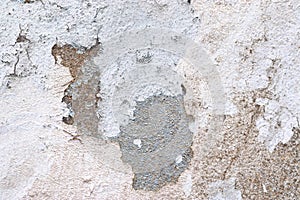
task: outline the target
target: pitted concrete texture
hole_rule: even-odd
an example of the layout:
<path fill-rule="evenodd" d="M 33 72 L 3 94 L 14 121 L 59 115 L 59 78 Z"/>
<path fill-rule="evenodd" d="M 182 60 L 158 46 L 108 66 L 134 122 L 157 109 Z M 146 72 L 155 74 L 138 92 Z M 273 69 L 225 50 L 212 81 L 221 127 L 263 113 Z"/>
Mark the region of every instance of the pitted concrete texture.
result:
<path fill-rule="evenodd" d="M 138 190 L 155 191 L 159 190 L 160 188 L 171 182 L 176 183 L 181 174 L 187 169 L 193 156 L 193 152 L 192 152 L 191 148 L 190 148 L 180 155 L 181 159 L 177 162 L 175 161 L 159 170 L 154 171 L 150 172 L 140 173 L 136 173 L 134 174 L 133 185 L 132 185 L 134 189 Z"/>
<path fill-rule="evenodd" d="M 133 185 L 134 189 L 156 190 L 168 182 L 176 180 L 188 165 L 191 159 L 192 153 L 190 148 L 192 141 L 193 134 L 189 129 L 189 120 L 184 108 L 182 96 L 172 97 L 170 96 L 160 95 L 149 97 L 144 101 L 138 102 L 134 111 L 134 115 L 127 125 L 120 128 L 121 132 L 118 139 L 122 153 L 122 160 L 132 166 L 133 171 L 135 174 Z M 135 140 L 139 140 L 139 143 L 135 143 Z"/>

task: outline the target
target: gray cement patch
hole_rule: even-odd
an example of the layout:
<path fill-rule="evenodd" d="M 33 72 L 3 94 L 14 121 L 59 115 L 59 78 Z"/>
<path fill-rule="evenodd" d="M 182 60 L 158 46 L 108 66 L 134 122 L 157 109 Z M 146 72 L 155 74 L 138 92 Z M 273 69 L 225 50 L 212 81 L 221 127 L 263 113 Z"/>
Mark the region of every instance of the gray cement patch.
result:
<path fill-rule="evenodd" d="M 183 103 L 183 97 L 180 95 L 175 97 L 162 95 L 157 96 L 152 96 L 141 102 L 137 102 L 136 108 L 134 111 L 134 118 L 125 126 L 120 127 L 121 132 L 118 138 L 122 153 L 122 157 L 123 161 L 130 164 L 135 174 L 133 185 L 134 189 L 156 190 L 167 183 L 176 181 L 182 172 L 187 168 L 192 156 L 192 152 L 190 148 L 192 141 L 192 133 L 189 129 L 189 117 L 186 115 Z M 139 143 L 135 142 L 138 139 Z"/>
<path fill-rule="evenodd" d="M 151 172 L 145 173 L 135 173 L 135 175 L 133 181 L 133 188 L 137 190 L 142 190 L 155 191 L 159 189 L 165 185 L 170 182 L 177 182 L 179 177 L 187 168 L 193 156 L 193 153 L 190 147 L 183 153 L 182 157 L 182 161 L 180 163 L 174 162 L 165 167 L 158 171 Z"/>

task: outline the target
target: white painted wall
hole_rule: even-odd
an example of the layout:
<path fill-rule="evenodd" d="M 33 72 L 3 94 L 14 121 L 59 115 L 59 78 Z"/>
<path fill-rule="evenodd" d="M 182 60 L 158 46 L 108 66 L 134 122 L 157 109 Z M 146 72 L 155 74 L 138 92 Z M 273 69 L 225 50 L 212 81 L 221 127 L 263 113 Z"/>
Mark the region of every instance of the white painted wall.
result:
<path fill-rule="evenodd" d="M 263 143 L 268 151 L 273 152 L 278 143 L 287 143 L 293 135 L 292 128 L 299 127 L 300 105 L 300 57 L 299 53 L 300 43 L 300 4 L 298 0 L 257 0 L 245 1 L 233 0 L 193 1 L 194 13 L 189 13 L 193 7 L 182 1 L 153 0 L 127 1 L 118 0 L 112 1 L 80 0 L 65 1 L 61 0 L 38 0 L 28 3 L 18 0 L 3 0 L 0 6 L 0 168 L 0 199 L 122 199 L 126 198 L 135 199 L 139 198 L 150 199 L 159 194 L 134 191 L 131 187 L 133 174 L 129 166 L 122 163 L 120 159 L 121 154 L 117 145 L 100 145 L 95 138 L 84 138 L 84 144 L 68 140 L 72 137 L 65 131 L 76 134 L 76 127 L 67 126 L 60 121 L 65 107 L 61 101 L 66 84 L 72 79 L 67 68 L 55 63 L 50 49 L 57 43 L 88 47 L 92 46 L 98 37 L 100 41 L 104 41 L 114 35 L 127 30 L 142 28 L 148 26 L 174 29 L 192 37 L 203 46 L 218 70 L 227 96 L 226 114 L 237 117 L 243 112 L 236 107 L 234 99 L 239 97 L 241 93 L 253 91 L 257 95 L 256 104 L 265 106 L 264 111 L 254 123 L 259 131 L 256 143 Z M 175 191 L 170 197 L 186 197 L 193 193 L 192 186 L 192 174 L 186 172 L 178 184 L 166 186 L 161 192 L 165 194 Z M 223 197 L 228 194 L 230 199 L 235 194 L 240 197 L 240 192 L 229 188 L 229 192 L 215 193 Z M 16 42 L 19 35 L 28 38 L 22 42 Z M 206 127 L 208 123 L 202 122 L 202 127 Z M 18 77 L 8 75 L 15 73 Z M 268 95 L 261 91 L 268 91 Z M 203 120 L 209 117 L 204 116 Z"/>

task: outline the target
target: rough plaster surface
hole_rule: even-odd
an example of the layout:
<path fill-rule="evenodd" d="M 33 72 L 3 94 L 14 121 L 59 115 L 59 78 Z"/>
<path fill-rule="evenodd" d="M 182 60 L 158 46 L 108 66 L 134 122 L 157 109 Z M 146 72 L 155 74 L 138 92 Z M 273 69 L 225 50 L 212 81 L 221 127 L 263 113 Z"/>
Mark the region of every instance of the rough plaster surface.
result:
<path fill-rule="evenodd" d="M 299 156 L 300 78 L 299 58 L 300 40 L 300 4 L 298 0 L 263 0 L 240 1 L 236 0 L 208 1 L 168 1 L 163 0 L 149 1 L 77 1 L 43 0 L 37 1 L 5 0 L 0 7 L 0 42 L 0 84 L 0 199 L 298 199 L 300 192 Z M 122 160 L 122 152 L 117 142 L 111 142 L 86 134 L 79 124 L 67 125 L 62 122 L 62 117 L 70 114 L 67 104 L 62 102 L 67 87 L 74 78 L 73 72 L 63 56 L 54 57 L 52 49 L 55 45 L 62 46 L 66 43 L 77 49 L 74 60 L 81 63 L 81 55 L 86 53 L 100 41 L 105 48 L 105 41 L 117 34 L 134 29 L 143 29 L 147 27 L 168 28 L 191 38 L 200 44 L 216 67 L 226 95 L 226 107 L 222 118 L 223 122 L 221 131 L 214 133 L 220 137 L 206 155 L 201 148 L 209 143 L 206 136 L 211 132 L 210 123 L 216 119 L 211 114 L 207 82 L 199 77 L 188 65 L 183 62 L 174 69 L 178 74 L 186 73 L 183 82 L 187 89 L 187 94 L 192 93 L 196 98 L 185 99 L 185 110 L 195 117 L 195 123 L 192 146 L 193 156 L 186 170 L 181 173 L 177 181 L 167 184 L 158 191 L 135 190 L 133 186 L 134 174 L 130 165 Z M 76 88 L 83 93 L 87 91 L 97 91 L 98 80 L 93 88 L 84 87 L 89 84 L 81 84 L 82 88 Z M 91 127 L 100 124 L 93 113 L 88 116 L 77 114 L 91 119 Z M 108 82 L 102 83 L 104 93 L 113 83 L 113 77 L 107 77 Z M 142 57 L 143 63 L 148 61 L 142 52 L 136 52 L 130 56 Z M 153 53 L 172 59 L 173 56 L 163 56 L 166 52 L 156 51 Z M 112 68 L 125 60 L 111 63 Z M 80 109 L 80 105 L 75 101 L 72 106 Z M 181 88 L 175 86 L 174 91 L 182 92 Z M 166 64 L 172 64 L 168 60 L 164 60 Z"/>

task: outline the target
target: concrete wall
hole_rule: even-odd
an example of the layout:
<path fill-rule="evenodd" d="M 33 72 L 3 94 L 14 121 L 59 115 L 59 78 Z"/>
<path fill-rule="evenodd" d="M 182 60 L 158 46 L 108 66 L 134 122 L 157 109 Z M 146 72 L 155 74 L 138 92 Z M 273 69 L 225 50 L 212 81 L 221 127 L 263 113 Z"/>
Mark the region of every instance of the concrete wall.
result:
<path fill-rule="evenodd" d="M 211 1 L 123 0 L 108 1 L 86 0 L 4 0 L 0 6 L 0 193 L 0 199 L 297 199 L 300 195 L 299 153 L 300 81 L 300 4 L 298 0 L 215 0 Z"/>

